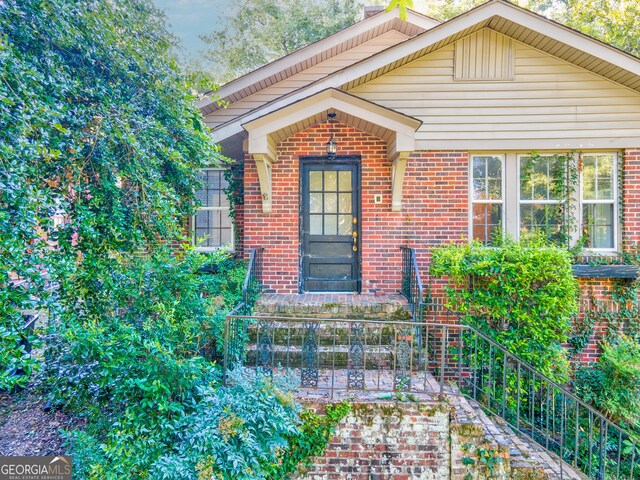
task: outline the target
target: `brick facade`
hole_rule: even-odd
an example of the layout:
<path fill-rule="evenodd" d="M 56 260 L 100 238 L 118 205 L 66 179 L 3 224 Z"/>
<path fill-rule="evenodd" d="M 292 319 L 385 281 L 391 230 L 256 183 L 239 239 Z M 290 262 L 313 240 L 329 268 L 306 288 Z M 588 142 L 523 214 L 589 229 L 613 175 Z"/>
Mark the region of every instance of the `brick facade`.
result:
<path fill-rule="evenodd" d="M 468 170 L 468 153 L 456 151 L 415 151 L 408 159 L 404 182 L 403 211 L 391 212 L 391 164 L 388 159 L 386 142 L 348 125 L 324 123 L 298 133 L 278 144 L 276 161 L 272 169 L 273 209 L 271 214 L 263 214 L 257 169 L 252 158 L 247 156 L 244 167 L 245 204 L 237 209 L 237 225 L 241 248 L 264 247 L 264 281 L 266 292 L 286 294 L 299 292 L 299 219 L 300 203 L 299 162 L 300 156 L 321 156 L 325 154 L 325 144 L 333 130 L 339 146 L 339 155 L 361 155 L 361 243 L 362 293 L 373 294 L 377 293 L 390 294 L 399 292 L 401 279 L 401 257 L 399 246 L 406 245 L 416 249 L 424 282 L 431 286 L 433 298 L 443 300 L 443 279 L 429 278 L 430 249 L 444 243 L 467 241 L 469 229 Z M 640 242 L 640 149 L 628 149 L 624 154 L 623 197 L 623 248 L 628 251 Z M 580 279 L 584 306 L 594 298 L 608 308 L 615 309 L 611 297 L 613 281 L 609 279 Z M 580 355 L 581 360 L 594 360 L 599 354 L 597 343 L 607 325 L 597 325 L 593 341 Z M 377 194 L 382 195 L 382 203 L 376 204 L 373 197 Z"/>
<path fill-rule="evenodd" d="M 468 234 L 468 155 L 462 152 L 417 152 L 409 158 L 405 176 L 403 212 L 391 212 L 391 165 L 388 159 L 386 142 L 350 126 L 340 124 L 332 126 L 341 155 L 362 155 L 361 234 L 362 293 L 397 293 L 400 287 L 401 256 L 399 247 L 405 244 L 416 248 L 426 270 L 429 249 L 444 242 L 464 240 Z M 299 156 L 325 155 L 325 144 L 330 135 L 329 124 L 321 124 L 293 136 L 278 145 L 276 162 L 272 169 L 273 207 L 272 214 L 262 214 L 258 174 L 254 163 L 249 156 L 245 164 L 244 241 L 247 248 L 265 246 L 264 266 L 266 290 L 272 293 L 294 293 L 298 291 L 299 260 Z M 382 203 L 374 204 L 375 194 L 382 194 Z"/>
<path fill-rule="evenodd" d="M 358 480 L 381 479 L 404 480 L 414 479 L 419 480 L 450 478 L 450 414 L 448 408 L 440 405 L 419 404 L 407 406 L 390 402 L 389 404 L 357 404 L 353 406 L 353 411 L 341 421 L 334 437 L 329 443 L 323 455 L 315 459 L 313 468 L 303 478 L 307 480 L 321 480 L 338 479 Z"/>
<path fill-rule="evenodd" d="M 623 167 L 624 171 L 623 176 L 623 190 L 622 194 L 623 206 L 623 229 L 622 236 L 624 249 L 635 248 L 640 242 L 640 149 L 627 149 L 624 154 Z"/>

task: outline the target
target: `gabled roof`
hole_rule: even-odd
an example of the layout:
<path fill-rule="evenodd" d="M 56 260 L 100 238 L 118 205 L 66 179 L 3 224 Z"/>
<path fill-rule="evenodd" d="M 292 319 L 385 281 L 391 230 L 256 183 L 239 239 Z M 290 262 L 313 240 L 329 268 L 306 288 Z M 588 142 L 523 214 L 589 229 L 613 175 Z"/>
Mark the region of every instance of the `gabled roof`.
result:
<path fill-rule="evenodd" d="M 386 141 L 388 158 L 392 164 L 392 211 L 400 211 L 402 207 L 402 190 L 404 173 L 407 159 L 411 152 L 415 150 L 415 135 L 422 122 L 417 119 L 333 88 L 329 88 L 242 125 L 248 133 L 247 151 L 255 160 L 260 184 L 263 213 L 272 213 L 272 182 L 271 178 L 272 166 L 277 158 L 277 143 L 303 130 L 326 121 L 328 112 L 332 109 L 340 122 L 370 133 Z"/>
<path fill-rule="evenodd" d="M 225 123 L 213 131 L 213 140 L 220 141 L 243 131 L 243 124 L 328 88 L 349 89 L 373 79 L 422 56 L 439 49 L 483 28 L 489 28 L 602 76 L 634 90 L 640 91 L 640 60 L 629 54 L 537 14 L 502 0 L 492 0 L 412 38 L 361 61 L 353 64 Z"/>
<path fill-rule="evenodd" d="M 390 30 L 397 30 L 411 37 L 440 24 L 437 20 L 408 9 L 406 21 L 401 20 L 397 9 L 375 14 L 312 44 L 311 44 L 225 84 L 215 93 L 219 99 L 234 102 L 296 74 L 314 65 L 372 39 Z M 218 109 L 218 101 L 207 97 L 198 103 L 198 107 L 206 114 Z"/>
<path fill-rule="evenodd" d="M 386 140 L 393 151 L 415 151 L 415 132 L 423 122 L 417 119 L 333 88 L 329 88 L 242 125 L 248 133 L 248 154 L 268 153 L 273 161 L 276 157 L 275 144 L 302 130 L 326 121 L 328 110 L 335 110 L 339 121 L 348 124 Z"/>

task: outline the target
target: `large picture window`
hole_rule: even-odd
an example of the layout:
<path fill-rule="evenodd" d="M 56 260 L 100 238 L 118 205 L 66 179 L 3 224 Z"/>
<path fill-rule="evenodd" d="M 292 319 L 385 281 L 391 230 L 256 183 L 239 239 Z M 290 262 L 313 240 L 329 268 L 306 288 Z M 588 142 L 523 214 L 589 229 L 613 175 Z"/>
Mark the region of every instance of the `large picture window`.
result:
<path fill-rule="evenodd" d="M 196 198 L 201 204 L 193 218 L 194 241 L 199 250 L 208 251 L 216 250 L 222 247 L 233 248 L 233 225 L 230 215 L 229 201 L 224 191 L 228 184 L 224 176 L 224 170 L 218 169 L 204 169 L 202 175 L 203 187 L 196 192 Z"/>
<path fill-rule="evenodd" d="M 496 239 L 496 235 L 505 234 L 516 240 L 542 231 L 551 241 L 563 246 L 581 245 L 590 250 L 609 252 L 615 251 L 619 245 L 618 204 L 618 157 L 616 153 L 584 153 L 568 154 L 559 152 L 535 154 L 515 153 L 489 153 L 470 154 L 470 198 L 469 229 L 471 238 L 490 246 Z"/>
<path fill-rule="evenodd" d="M 471 194 L 472 212 L 472 236 L 474 240 L 478 240 L 487 245 L 491 245 L 503 222 L 503 165 L 504 157 L 497 155 L 480 155 L 471 157 L 471 166 L 472 188 Z"/>

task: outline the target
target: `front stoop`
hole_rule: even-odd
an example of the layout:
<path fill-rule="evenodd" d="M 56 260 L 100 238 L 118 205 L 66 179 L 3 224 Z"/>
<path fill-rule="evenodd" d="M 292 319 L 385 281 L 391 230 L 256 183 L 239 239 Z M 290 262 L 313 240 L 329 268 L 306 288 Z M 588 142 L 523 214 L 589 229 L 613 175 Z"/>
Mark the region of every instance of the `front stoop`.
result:
<path fill-rule="evenodd" d="M 405 321 L 411 319 L 408 302 L 403 295 L 374 295 L 330 293 L 306 293 L 304 294 L 262 294 L 257 300 L 253 311 L 255 315 L 285 317 L 303 317 L 345 319 L 389 320 Z"/>

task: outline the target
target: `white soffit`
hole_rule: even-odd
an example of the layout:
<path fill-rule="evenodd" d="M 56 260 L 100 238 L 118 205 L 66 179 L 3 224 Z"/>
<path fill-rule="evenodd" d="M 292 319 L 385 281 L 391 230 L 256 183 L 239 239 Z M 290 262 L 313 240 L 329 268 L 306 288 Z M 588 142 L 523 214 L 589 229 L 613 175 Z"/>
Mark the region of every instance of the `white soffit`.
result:
<path fill-rule="evenodd" d="M 290 135 L 307 127 L 317 120 L 326 121 L 326 111 L 333 110 L 340 112 L 341 120 L 351 124 L 356 123 L 360 119 L 359 127 L 390 142 L 394 142 L 395 151 L 413 151 L 415 147 L 415 132 L 423 122 L 416 119 L 336 89 L 330 88 L 315 94 L 242 125 L 249 134 L 248 141 L 248 154 L 260 153 L 274 155 L 273 149 L 275 144 Z"/>
<path fill-rule="evenodd" d="M 331 57 L 347 51 L 384 33 L 394 29 L 412 37 L 440 24 L 437 20 L 408 9 L 406 22 L 398 17 L 398 8 L 388 12 L 384 11 L 367 18 L 332 35 L 300 49 L 221 86 L 219 90 L 215 92 L 216 98 L 223 99 L 232 103 L 281 81 Z M 214 100 L 209 96 L 196 103 L 205 115 L 218 109 L 218 100 Z"/>

